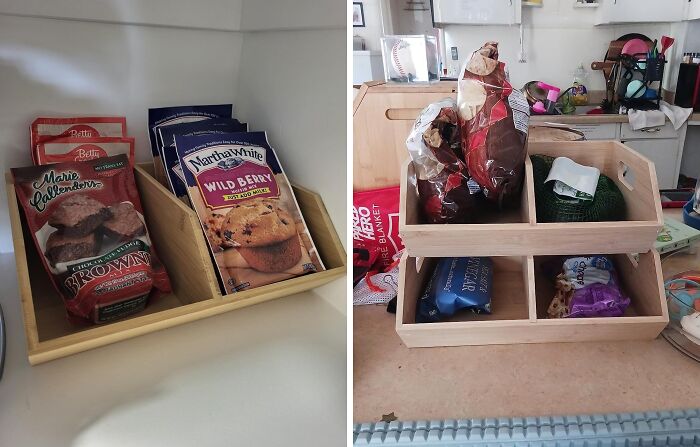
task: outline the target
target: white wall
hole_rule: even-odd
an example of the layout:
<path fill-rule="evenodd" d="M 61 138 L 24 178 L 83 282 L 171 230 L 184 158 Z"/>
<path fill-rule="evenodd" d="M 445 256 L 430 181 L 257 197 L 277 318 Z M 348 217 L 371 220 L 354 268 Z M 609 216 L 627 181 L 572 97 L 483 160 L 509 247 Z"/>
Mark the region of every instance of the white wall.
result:
<path fill-rule="evenodd" d="M 53 18 L 59 18 L 129 24 L 142 24 L 232 30 L 240 30 L 242 0 L 155 0 L 49 0 L 0 0 L 0 14 L 7 14 Z"/>
<path fill-rule="evenodd" d="M 489 40 L 499 41 L 500 60 L 505 61 L 514 87 L 519 88 L 531 80 L 541 80 L 563 88 L 568 88 L 573 81 L 572 72 L 582 62 L 589 71 L 587 87 L 592 90 L 604 90 L 604 79 L 602 73 L 590 70 L 590 62 L 602 60 L 611 41 L 627 33 L 638 32 L 659 39 L 664 34 L 674 37 L 675 27 L 668 23 L 606 26 L 594 26 L 595 9 L 574 9 L 572 0 L 545 0 L 543 7 L 523 7 L 522 19 L 524 26 L 525 51 L 527 59 L 527 63 L 518 63 L 519 39 L 519 26 L 457 26 L 453 25 L 445 27 L 445 39 L 448 57 L 448 66 L 454 74 L 470 53 Z M 458 46 L 460 61 L 452 61 L 449 57 L 451 46 Z"/>
<path fill-rule="evenodd" d="M 347 106 L 346 101 L 347 81 L 346 29 L 245 33 L 237 99 L 238 117 L 251 124 L 251 130 L 266 130 L 271 144 L 275 149 L 287 174 L 294 182 L 320 193 L 343 243 L 346 236 L 346 188 Z"/>
<path fill-rule="evenodd" d="M 381 0 L 362 0 L 365 20 L 365 27 L 352 27 L 352 34 L 365 38 L 366 50 L 373 51 L 381 51 L 380 40 L 383 34 L 381 8 L 380 6 Z"/>
<path fill-rule="evenodd" d="M 296 0 L 292 1 L 274 0 L 243 0 L 242 17 L 241 30 L 278 30 L 301 29 L 324 29 L 341 28 L 345 29 L 348 18 L 346 4 L 339 0 Z"/>
<path fill-rule="evenodd" d="M 322 193 L 341 236 L 345 237 L 345 190 L 346 104 L 346 54 L 345 27 L 346 11 L 340 1 L 319 5 L 262 0 L 207 0 L 197 3 L 198 7 L 211 6 L 217 17 L 179 1 L 152 0 L 148 2 L 105 0 L 99 2 L 58 0 L 54 2 L 0 0 L 0 171 L 4 173 L 11 167 L 31 165 L 28 126 L 36 116 L 103 114 L 126 116 L 130 136 L 136 137 L 136 154 L 139 161 L 150 161 L 145 116 L 149 107 L 184 104 L 233 102 L 236 116 L 244 115 L 254 129 L 267 130 L 288 174 L 296 181 Z M 12 251 L 4 181 L 0 187 L 0 252 Z M 292 32 L 237 32 L 197 29 L 206 25 L 239 28 L 242 21 L 245 29 L 287 28 L 300 30 Z M 244 35 L 248 45 L 244 62 L 241 55 Z M 321 169 L 312 168 L 309 160 L 322 161 Z M 122 22 L 145 23 L 158 25 L 130 25 Z M 76 17 L 70 20 L 51 18 L 60 17 Z"/>
<path fill-rule="evenodd" d="M 126 116 L 129 133 L 136 138 L 136 152 L 138 161 L 151 160 L 146 127 L 146 114 L 149 107 L 195 103 L 234 102 L 240 61 L 242 38 L 241 33 L 113 24 L 0 15 L 0 171 L 4 173 L 11 167 L 30 165 L 29 124 L 38 115 L 56 115 L 105 114 Z M 5 188 L 3 181 L 0 196 L 0 252 L 12 251 Z"/>

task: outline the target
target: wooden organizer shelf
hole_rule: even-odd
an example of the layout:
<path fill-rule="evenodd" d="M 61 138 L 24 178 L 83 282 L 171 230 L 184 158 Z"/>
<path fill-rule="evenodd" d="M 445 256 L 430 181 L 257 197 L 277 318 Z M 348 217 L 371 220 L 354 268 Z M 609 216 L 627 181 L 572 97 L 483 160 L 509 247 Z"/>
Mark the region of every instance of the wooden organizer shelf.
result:
<path fill-rule="evenodd" d="M 554 294 L 553 279 L 542 274 L 539 267 L 546 257 L 535 256 L 493 257 L 494 273 L 491 315 L 476 315 L 463 311 L 447 321 L 435 323 L 415 323 L 416 305 L 435 266 L 435 258 L 415 258 L 405 253 L 400 264 L 399 286 L 396 321 L 396 331 L 408 348 L 421 347 L 501 344 L 637 340 L 650 340 L 658 336 L 668 322 L 668 313 L 664 297 L 660 258 L 654 249 L 635 258 L 629 255 L 621 254 L 611 256 L 619 274 L 622 288 L 632 300 L 626 316 L 611 318 L 546 319 L 546 310 Z"/>
<path fill-rule="evenodd" d="M 222 296 L 200 223 L 194 211 L 187 207 L 152 177 L 154 167 L 148 164 L 135 167 L 135 176 L 151 238 L 160 258 L 167 268 L 173 287 L 173 293 L 154 300 L 145 311 L 128 318 L 108 324 L 83 328 L 75 327 L 67 321 L 62 301 L 49 280 L 19 210 L 11 175 L 6 174 L 6 185 L 27 344 L 29 362 L 34 365 L 166 328 L 308 290 L 342 277 L 346 274 L 346 254 L 319 195 L 302 187 L 294 186 L 294 192 L 314 241 L 327 270 L 233 294 Z"/>
<path fill-rule="evenodd" d="M 528 157 L 525 164 L 525 178 L 520 209 L 495 216 L 488 215 L 481 217 L 484 223 L 466 224 L 421 224 L 420 209 L 416 189 L 411 180 L 414 176 L 412 161 L 406 161 L 402 168 L 399 232 L 408 253 L 413 256 L 489 256 L 606 253 L 640 253 L 650 250 L 663 223 L 663 219 L 654 164 L 646 158 L 617 141 L 583 141 L 579 142 L 534 142 L 528 144 L 528 153 L 568 157 L 579 163 L 596 167 L 616 183 L 623 195 L 626 203 L 628 220 L 613 222 L 581 222 L 541 223 L 537 221 L 532 166 Z"/>

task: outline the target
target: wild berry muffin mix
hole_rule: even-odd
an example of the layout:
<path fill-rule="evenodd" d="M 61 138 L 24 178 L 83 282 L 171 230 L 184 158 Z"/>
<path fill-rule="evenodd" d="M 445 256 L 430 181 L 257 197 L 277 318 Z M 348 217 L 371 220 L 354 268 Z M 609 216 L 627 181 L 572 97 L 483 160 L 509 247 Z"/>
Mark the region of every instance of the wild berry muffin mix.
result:
<path fill-rule="evenodd" d="M 324 268 L 287 179 L 273 150 L 269 145 L 264 132 L 241 132 L 236 133 L 189 136 L 175 135 L 175 144 L 187 185 L 190 200 L 200 219 L 226 293 L 244 290 L 323 270 Z"/>

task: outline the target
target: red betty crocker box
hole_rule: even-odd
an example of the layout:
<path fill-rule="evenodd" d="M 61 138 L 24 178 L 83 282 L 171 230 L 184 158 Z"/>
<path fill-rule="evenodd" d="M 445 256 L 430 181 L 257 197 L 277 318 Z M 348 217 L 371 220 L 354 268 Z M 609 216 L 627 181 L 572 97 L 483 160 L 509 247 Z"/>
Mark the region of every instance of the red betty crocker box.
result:
<path fill-rule="evenodd" d="M 190 200 L 201 222 L 226 294 L 265 285 L 302 275 L 325 270 L 294 196 L 292 189 L 264 132 L 239 132 L 190 136 L 175 135 L 175 143 Z"/>
<path fill-rule="evenodd" d="M 39 142 L 59 137 L 89 138 L 100 137 L 127 137 L 126 117 L 39 117 L 34 120 L 30 127 L 30 142 L 33 162 L 37 163 L 36 156 L 36 147 Z"/>
<path fill-rule="evenodd" d="M 85 138 L 62 137 L 40 142 L 37 146 L 35 164 L 40 165 L 55 163 L 92 160 L 97 158 L 106 157 L 122 154 L 127 156 L 132 167 L 134 164 L 135 149 L 134 148 L 134 138 L 130 137 L 103 137 Z"/>

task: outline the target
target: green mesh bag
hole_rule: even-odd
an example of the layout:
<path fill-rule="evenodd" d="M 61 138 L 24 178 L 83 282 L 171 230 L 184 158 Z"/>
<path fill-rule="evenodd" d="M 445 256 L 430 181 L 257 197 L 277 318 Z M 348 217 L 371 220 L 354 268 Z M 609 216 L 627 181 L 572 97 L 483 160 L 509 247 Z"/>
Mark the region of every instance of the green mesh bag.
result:
<path fill-rule="evenodd" d="M 608 177 L 601 173 L 598 182 L 593 201 L 585 201 L 569 198 L 562 198 L 553 192 L 553 182 L 545 183 L 553 162 L 553 157 L 542 155 L 531 155 L 531 159 L 533 167 L 536 209 L 538 222 L 580 222 L 613 221 L 625 220 L 626 208 L 624 197 L 615 183 Z"/>

